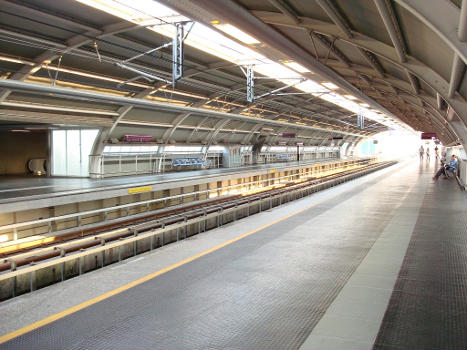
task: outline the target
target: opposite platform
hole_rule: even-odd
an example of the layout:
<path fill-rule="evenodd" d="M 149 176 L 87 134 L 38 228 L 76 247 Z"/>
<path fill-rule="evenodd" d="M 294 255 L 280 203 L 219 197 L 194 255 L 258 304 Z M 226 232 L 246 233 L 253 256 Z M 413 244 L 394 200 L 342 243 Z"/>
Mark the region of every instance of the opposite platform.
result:
<path fill-rule="evenodd" d="M 137 187 L 151 186 L 151 191 L 203 184 L 209 182 L 226 181 L 242 177 L 257 176 L 267 174 L 271 171 L 292 171 L 319 164 L 323 165 L 338 162 L 349 162 L 363 160 L 367 158 L 350 158 L 348 159 L 319 159 L 311 161 L 307 161 L 253 165 L 234 168 L 223 168 L 198 170 L 146 175 L 126 176 L 101 179 L 79 178 L 43 177 L 13 176 L 1 176 L 0 181 L 0 213 L 33 209 L 76 202 L 90 201 L 129 195 L 129 189 Z"/>

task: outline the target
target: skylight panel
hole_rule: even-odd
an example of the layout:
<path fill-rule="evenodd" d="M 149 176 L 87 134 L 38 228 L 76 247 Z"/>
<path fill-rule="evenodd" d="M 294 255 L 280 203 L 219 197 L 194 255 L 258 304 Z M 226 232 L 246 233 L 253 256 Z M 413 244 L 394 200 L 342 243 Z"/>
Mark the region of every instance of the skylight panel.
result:
<path fill-rule="evenodd" d="M 292 61 L 284 61 L 283 63 L 287 66 L 300 73 L 304 73 L 311 72 L 309 69 L 303 66 L 296 62 Z"/>
<path fill-rule="evenodd" d="M 311 80 L 307 80 L 303 82 L 296 85 L 295 87 L 300 90 L 314 95 L 316 96 L 320 96 L 330 91 L 321 85 Z"/>
<path fill-rule="evenodd" d="M 214 26 L 218 29 L 231 36 L 232 37 L 236 38 L 246 44 L 259 44 L 260 42 L 256 39 L 248 34 L 242 31 L 238 28 L 230 24 L 214 24 Z"/>
<path fill-rule="evenodd" d="M 282 63 L 275 62 L 263 55 L 205 25 L 195 22 L 184 42 L 185 44 L 240 66 L 251 66 L 255 73 L 274 79 L 299 90 L 321 98 L 336 105 L 384 124 L 389 125 L 382 116 L 369 109 L 369 105 L 365 103 L 358 104 L 357 98 L 351 95 L 342 96 L 332 91 L 340 88 L 335 83 L 327 82 L 319 83 L 305 78 L 300 73 L 310 72 L 307 68 L 293 61 L 286 61 Z M 190 19 L 167 7 L 153 0 L 74 0 L 106 12 L 123 19 L 145 27 L 169 38 L 173 38 L 175 31 L 174 23 L 185 21 L 190 21 Z M 248 45 L 257 44 L 258 40 L 233 25 L 213 23 L 216 28 Z"/>
<path fill-rule="evenodd" d="M 265 63 L 256 65 L 253 68 L 254 71 L 264 76 L 273 78 L 282 82 L 287 85 L 289 85 L 300 82 L 298 81 L 303 78 L 300 74 L 278 63 L 276 63 L 266 58 L 265 59 Z"/>

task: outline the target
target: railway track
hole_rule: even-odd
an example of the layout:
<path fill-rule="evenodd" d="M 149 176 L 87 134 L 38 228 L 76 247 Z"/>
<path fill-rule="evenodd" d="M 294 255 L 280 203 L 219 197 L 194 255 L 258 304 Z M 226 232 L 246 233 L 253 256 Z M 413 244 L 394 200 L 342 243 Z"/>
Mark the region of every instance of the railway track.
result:
<path fill-rule="evenodd" d="M 315 192 L 322 189 L 327 188 L 348 180 L 393 164 L 395 162 L 384 162 L 370 165 L 318 178 L 311 178 L 301 181 L 294 181 L 273 185 L 258 192 L 245 195 L 231 195 L 219 198 L 188 203 L 180 206 L 163 209 L 155 213 L 113 224 L 104 224 L 92 229 L 86 230 L 79 229 L 56 237 L 53 243 L 43 244 L 1 253 L 0 274 L 12 272 L 23 267 L 37 265 L 39 268 L 41 263 L 62 257 L 77 252 L 82 252 L 97 246 L 101 246 L 110 242 L 121 241 L 157 229 L 168 227 L 198 218 L 206 217 L 211 214 L 226 211 L 232 208 L 247 207 L 248 214 L 242 216 L 250 216 L 250 205 L 258 205 L 261 212 L 265 202 L 269 198 L 269 204 L 266 210 L 273 206 L 271 198 L 280 198 L 278 205 L 300 198 L 305 195 L 303 190 L 308 189 L 308 193 Z M 216 220 L 222 220 L 221 214 Z M 303 194 L 297 198 L 297 193 Z M 218 221 L 218 226 L 224 224 Z"/>
<path fill-rule="evenodd" d="M 364 166 L 351 170 L 343 170 L 337 173 L 317 178 L 310 178 L 272 185 L 246 195 L 230 195 L 217 198 L 193 202 L 154 211 L 150 214 L 112 224 L 106 223 L 88 230 L 79 229 L 55 236 L 54 242 L 46 244 L 38 242 L 36 246 L 2 252 L 0 263 L 0 301 L 56 283 L 150 250 L 241 218 L 298 199 L 316 192 L 359 177 L 394 164 L 396 162 L 384 162 Z"/>

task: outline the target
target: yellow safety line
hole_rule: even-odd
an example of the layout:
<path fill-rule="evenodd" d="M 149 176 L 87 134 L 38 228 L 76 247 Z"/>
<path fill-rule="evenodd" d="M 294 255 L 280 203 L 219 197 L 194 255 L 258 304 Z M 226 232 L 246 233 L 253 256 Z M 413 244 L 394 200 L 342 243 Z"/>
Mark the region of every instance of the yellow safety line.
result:
<path fill-rule="evenodd" d="M 307 210 L 325 201 L 333 198 L 349 190 L 347 190 L 321 200 L 305 208 L 299 210 L 273 221 L 218 245 L 214 247 L 195 255 L 152 273 L 101 295 L 60 312 L 12 332 L 6 334 L 0 337 L 0 344 L 4 343 L 15 338 L 60 319 L 115 295 L 125 291 L 181 266 L 222 248 L 240 240 L 261 230 Z"/>

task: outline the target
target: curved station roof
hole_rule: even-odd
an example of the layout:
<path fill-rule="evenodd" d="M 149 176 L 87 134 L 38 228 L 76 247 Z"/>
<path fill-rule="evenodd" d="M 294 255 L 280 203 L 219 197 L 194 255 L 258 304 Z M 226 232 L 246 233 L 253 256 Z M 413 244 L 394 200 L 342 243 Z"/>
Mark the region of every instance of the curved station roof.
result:
<path fill-rule="evenodd" d="M 250 144 L 261 138 L 267 144 L 300 142 L 309 145 L 337 144 L 356 141 L 389 129 L 402 129 L 434 133 L 445 145 L 464 144 L 466 129 L 466 68 L 465 21 L 467 16 L 461 17 L 461 1 L 446 1 L 400 0 L 311 1 L 259 0 L 220 1 L 198 0 L 135 0 L 130 2 L 115 0 L 32 1 L 3 1 L 0 13 L 0 128 L 45 125 L 100 127 L 103 142 L 129 134 L 151 134 L 159 143 Z"/>

